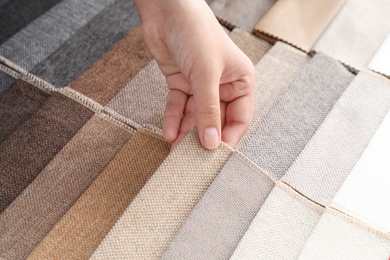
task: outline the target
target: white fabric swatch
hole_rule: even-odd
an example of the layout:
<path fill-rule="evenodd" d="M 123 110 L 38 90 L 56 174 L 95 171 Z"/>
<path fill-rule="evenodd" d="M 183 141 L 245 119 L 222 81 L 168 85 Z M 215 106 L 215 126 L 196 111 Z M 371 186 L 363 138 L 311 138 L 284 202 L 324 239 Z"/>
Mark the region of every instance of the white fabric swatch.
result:
<path fill-rule="evenodd" d="M 373 58 L 370 62 L 368 66 L 368 68 L 374 71 L 390 76 L 390 34 L 389 34 L 380 47 Z"/>

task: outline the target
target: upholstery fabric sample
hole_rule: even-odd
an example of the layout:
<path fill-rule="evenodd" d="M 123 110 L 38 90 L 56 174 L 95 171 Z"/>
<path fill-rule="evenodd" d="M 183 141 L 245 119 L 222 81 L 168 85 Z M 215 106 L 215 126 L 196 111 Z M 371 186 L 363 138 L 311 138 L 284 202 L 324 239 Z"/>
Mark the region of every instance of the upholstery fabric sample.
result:
<path fill-rule="evenodd" d="M 254 30 L 267 35 L 288 42 L 306 51 L 308 51 L 314 44 L 342 6 L 346 0 L 335 0 L 331 1 L 323 0 L 314 1 L 308 0 L 298 0 L 294 1 L 286 0 L 278 0 L 272 7 L 256 25 Z"/>
<path fill-rule="evenodd" d="M 251 32 L 253 28 L 257 22 L 269 9 L 276 1 L 274 0 L 262 0 L 258 1 L 244 0 L 212 0 L 210 3 L 210 7 L 216 16 L 226 22 L 235 26 L 237 26 L 249 32 Z"/>
<path fill-rule="evenodd" d="M 284 176 L 283 181 L 310 198 L 324 205 L 328 205 L 332 200 L 346 178 L 366 148 L 377 128 L 380 124 L 390 108 L 390 81 L 373 73 L 360 72 L 354 79 L 350 85 L 335 105 L 327 117 L 298 157 Z"/>
<path fill-rule="evenodd" d="M 134 29 L 129 33 L 115 45 L 92 66 L 87 70 L 83 74 L 70 84 L 70 87 L 78 91 L 100 103 L 105 105 L 143 68 L 151 61 L 152 57 L 142 37 L 142 28 L 139 26 Z"/>
<path fill-rule="evenodd" d="M 314 50 L 324 52 L 349 65 L 358 69 L 365 68 L 368 64 L 390 31 L 390 21 L 389 17 L 390 7 L 388 0 L 374 0 L 370 1 L 360 0 L 348 0 L 325 31 L 313 48 Z"/>
<path fill-rule="evenodd" d="M 28 71 L 40 62 L 46 58 L 68 39 L 78 30 L 86 24 L 104 8 L 115 0 L 63 0 L 45 13 L 33 21 L 24 28 L 19 31 L 0 46 L 0 54 Z"/>
<path fill-rule="evenodd" d="M 25 259 L 28 255 L 67 211 L 84 191 L 103 170 L 114 156 L 132 135 L 130 133 L 95 115 L 77 133 L 35 179 L 14 201 L 0 216 L 0 257 L 7 259 Z"/>
<path fill-rule="evenodd" d="M 0 0 L 0 8 L 2 6 L 10 0 Z"/>
<path fill-rule="evenodd" d="M 326 211 L 322 216 L 317 225 L 313 233 L 306 243 L 300 254 L 298 259 L 302 260 L 311 259 L 333 259 L 374 260 L 389 259 L 390 243 L 389 237 L 385 238 L 376 234 L 368 230 L 368 228 L 358 226 L 344 219 L 338 214 L 335 212 Z"/>
<path fill-rule="evenodd" d="M 3 141 L 25 121 L 39 109 L 48 99 L 50 95 L 26 82 L 21 80 L 17 80 L 12 86 L 0 94 L 0 143 Z"/>
<path fill-rule="evenodd" d="M 277 185 L 271 192 L 264 204 L 260 209 L 230 259 L 296 259 L 298 256 L 306 241 L 310 237 L 324 209 L 303 197 L 286 186 L 282 185 Z"/>
<path fill-rule="evenodd" d="M 352 80 L 353 75 L 338 62 L 323 55 L 317 53 L 310 61 L 296 78 L 287 90 L 279 99 L 256 129 L 256 133 L 251 137 L 251 141 L 239 146 L 239 150 L 268 173 L 277 179 L 280 179 L 291 165 L 310 139 L 327 115 L 343 92 Z"/>
<path fill-rule="evenodd" d="M 274 186 L 274 182 L 253 164 L 240 154 L 236 152 L 227 162 L 205 193 L 199 202 L 194 208 L 188 218 L 178 232 L 162 257 L 162 259 L 228 259 L 231 255 L 253 219 L 268 195 Z"/>
<path fill-rule="evenodd" d="M 16 79 L 6 73 L 2 71 L 0 71 L 0 93 L 4 91 L 16 81 Z"/>
<path fill-rule="evenodd" d="M 127 143 L 95 181 L 66 214 L 55 226 L 29 257 L 29 259 L 53 259 L 57 258 L 66 259 L 70 259 L 74 257 L 86 259 L 91 256 L 105 236 L 114 225 L 126 208 L 169 153 L 170 145 L 164 141 L 154 133 L 146 129 L 139 129 Z"/>
<path fill-rule="evenodd" d="M 264 56 L 255 67 L 256 73 L 256 78 L 254 98 L 254 110 L 252 120 L 247 131 L 238 144 L 237 149 L 246 153 L 254 153 L 257 151 L 257 147 L 248 148 L 248 144 L 252 143 L 257 138 L 258 130 L 264 117 L 282 94 L 284 93 L 293 80 L 304 66 L 309 60 L 309 57 L 302 52 L 282 42 L 277 42 Z"/>
<path fill-rule="evenodd" d="M 63 87 L 67 85 L 81 74 L 106 52 L 118 41 L 122 38 L 134 27 L 139 23 L 139 19 L 136 10 L 132 1 L 122 0 L 118 0 L 104 9 L 82 28 L 66 41 L 48 57 L 34 67 L 31 71 L 34 74 L 50 83 L 55 87 Z"/>
<path fill-rule="evenodd" d="M 168 92 L 168 87 L 164 76 L 161 72 L 155 60 L 153 60 L 132 79 L 108 104 L 107 106 L 122 115 L 141 125 L 149 124 L 162 129 L 165 105 L 165 99 Z"/>
<path fill-rule="evenodd" d="M 22 0 L 13 0 L 4 5 L 0 7 L 0 44 L 24 27 L 29 23 L 60 1 L 58 0 L 40 0 L 36 1 Z"/>
<path fill-rule="evenodd" d="M 390 57 L 390 33 L 385 40 L 383 42 L 380 47 L 376 52 L 374 56 L 371 60 L 368 66 L 368 68 L 374 71 L 390 76 L 390 61 L 388 57 Z"/>
<path fill-rule="evenodd" d="M 223 143 L 217 150 L 210 151 L 202 147 L 195 132 L 190 132 L 170 154 L 148 181 L 122 215 L 91 257 L 91 259 L 110 259 L 115 258 L 138 259 L 142 258 L 157 259 L 161 256 L 175 234 L 212 181 L 232 154 L 232 149 Z"/>
<path fill-rule="evenodd" d="M 253 35 L 245 31 L 238 28 L 236 28 L 230 33 L 230 37 L 233 41 L 251 60 L 254 65 L 256 65 L 265 54 L 271 47 L 269 43 L 264 40 L 260 39 Z"/>
<path fill-rule="evenodd" d="M 390 206 L 389 202 L 390 194 L 390 174 L 387 173 L 390 168 L 390 139 L 389 135 L 390 129 L 390 112 L 388 112 L 383 122 L 379 127 L 365 151 L 337 193 L 332 203 L 332 206 L 342 211 L 352 212 L 356 215 L 360 216 L 369 221 L 390 231 Z"/>
<path fill-rule="evenodd" d="M 63 147 L 79 130 L 93 114 L 93 112 L 72 100 L 55 92 L 42 107 L 6 139 L 0 145 L 0 213 L 26 188 Z"/>

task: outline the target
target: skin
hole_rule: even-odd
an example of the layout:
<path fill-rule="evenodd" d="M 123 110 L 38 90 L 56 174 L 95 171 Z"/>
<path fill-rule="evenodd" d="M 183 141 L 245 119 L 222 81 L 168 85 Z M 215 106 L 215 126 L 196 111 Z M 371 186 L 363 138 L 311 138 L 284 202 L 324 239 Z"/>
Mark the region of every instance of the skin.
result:
<path fill-rule="evenodd" d="M 220 144 L 221 140 L 234 148 L 248 127 L 253 113 L 253 99 L 255 75 L 253 64 L 245 54 L 236 46 L 222 29 L 212 12 L 204 0 L 135 0 L 134 2 L 140 16 L 145 40 L 166 79 L 169 89 L 166 101 L 163 129 L 164 138 L 175 145 L 196 125 L 201 144 L 207 149 L 216 149 Z"/>

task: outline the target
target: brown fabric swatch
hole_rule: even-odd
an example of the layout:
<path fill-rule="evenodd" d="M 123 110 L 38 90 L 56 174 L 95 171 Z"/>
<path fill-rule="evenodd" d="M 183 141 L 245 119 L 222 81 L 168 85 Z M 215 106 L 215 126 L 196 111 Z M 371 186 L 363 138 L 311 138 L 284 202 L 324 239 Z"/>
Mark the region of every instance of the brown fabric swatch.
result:
<path fill-rule="evenodd" d="M 309 0 L 297 0 L 293 1 L 289 0 L 278 0 L 259 22 L 255 25 L 255 30 L 277 39 L 280 39 L 307 51 L 312 47 L 342 6 L 346 0 L 335 0 L 331 1 L 325 0 L 319 0 L 315 1 Z"/>
<path fill-rule="evenodd" d="M 33 114 L 46 102 L 50 95 L 35 87 L 21 80 L 16 80 L 10 87 L 0 94 L 0 143 L 6 139 L 16 128 L 26 120 Z"/>
<path fill-rule="evenodd" d="M 145 67 L 152 58 L 152 56 L 147 47 L 142 35 L 142 29 L 139 25 L 129 33 L 115 45 L 87 70 L 74 81 L 70 85 L 70 87 L 104 105 L 108 103 L 143 67 Z"/>
<path fill-rule="evenodd" d="M 133 199 L 141 189 L 149 178 L 157 169 L 169 152 L 170 145 L 164 141 L 158 136 L 149 130 L 140 128 L 102 173 L 59 222 L 55 226 L 29 257 L 29 259 L 69 259 L 75 257 L 85 259 L 91 255 Z"/>
<path fill-rule="evenodd" d="M 0 216 L 0 258 L 11 259 L 25 259 L 74 203 L 104 169 L 115 155 L 131 137 L 131 133 L 97 116 L 93 116 L 77 133 L 35 179 L 13 202 Z"/>
<path fill-rule="evenodd" d="M 26 188 L 61 149 L 78 131 L 93 114 L 93 112 L 74 101 L 55 92 L 42 107 L 5 140 L 0 145 L 0 213 L 4 211 L 9 204 Z"/>

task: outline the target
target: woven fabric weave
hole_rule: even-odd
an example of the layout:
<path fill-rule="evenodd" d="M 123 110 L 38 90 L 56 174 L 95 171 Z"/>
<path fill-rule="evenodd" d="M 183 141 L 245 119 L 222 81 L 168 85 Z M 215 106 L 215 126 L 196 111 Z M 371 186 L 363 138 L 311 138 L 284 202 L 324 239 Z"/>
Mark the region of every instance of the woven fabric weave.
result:
<path fill-rule="evenodd" d="M 16 80 L 16 79 L 0 70 L 0 93 L 4 91 L 13 84 Z"/>
<path fill-rule="evenodd" d="M 379 49 L 378 49 L 373 57 L 370 61 L 368 68 L 374 71 L 390 76 L 390 62 L 388 58 L 386 57 L 390 57 L 390 33 L 382 43 Z"/>

